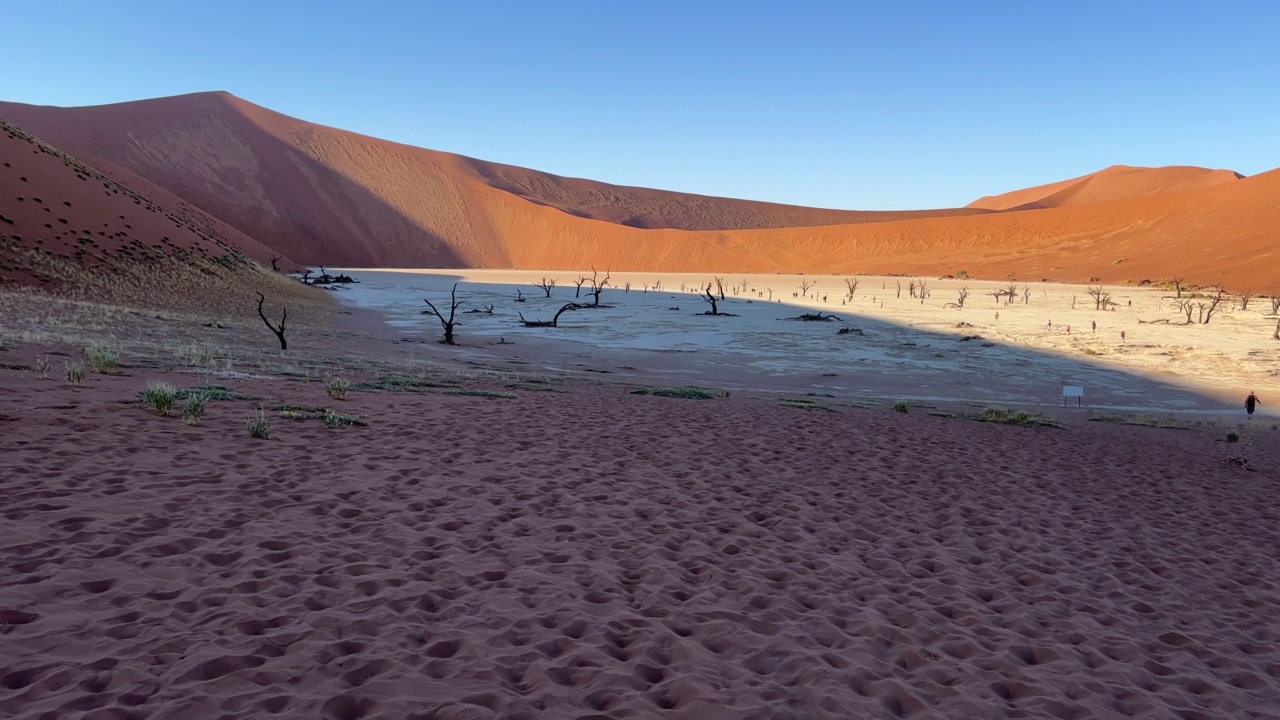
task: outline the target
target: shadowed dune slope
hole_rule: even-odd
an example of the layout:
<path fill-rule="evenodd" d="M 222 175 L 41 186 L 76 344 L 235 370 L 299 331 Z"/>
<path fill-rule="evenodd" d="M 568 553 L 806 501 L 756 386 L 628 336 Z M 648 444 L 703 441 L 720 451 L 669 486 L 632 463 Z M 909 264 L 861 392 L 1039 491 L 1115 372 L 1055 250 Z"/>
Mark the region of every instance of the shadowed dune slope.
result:
<path fill-rule="evenodd" d="M 640 228 L 722 230 L 860 223 L 921 217 L 982 214 L 983 210 L 857 211 L 816 209 L 620 186 L 559 176 L 376 139 L 297 120 L 222 93 L 203 93 L 97 107 L 59 108 L 0 103 L 0 114 L 58 144 L 114 162 L 180 195 L 276 249 L 306 261 L 343 265 L 507 267 L 511 262 L 507 245 L 518 240 L 492 224 L 493 209 L 530 204 L 553 208 L 569 216 Z"/>
<path fill-rule="evenodd" d="M 1095 173 L 1071 179 L 978 199 L 965 207 L 997 211 L 1034 209 L 1109 202 L 1185 191 L 1237 181 L 1245 177 L 1233 171 L 1184 166 L 1152 168 L 1115 165 Z"/>
<path fill-rule="evenodd" d="M 1276 290 L 1280 284 L 1267 261 L 1280 234 L 1280 176 L 1273 172 L 1242 179 L 1224 170 L 1113 168 L 1017 198 L 1016 208 L 1040 202 L 1052 207 L 1001 213 L 978 209 L 896 214 L 825 211 L 619 187 L 559 177 L 379 140 L 296 120 L 220 92 L 86 108 L 57 108 L 0 104 L 0 111 L 53 141 L 106 159 L 143 176 L 282 253 L 303 262 L 349 267 L 463 267 L 718 272 L 969 274 L 976 277 L 1014 276 L 1026 280 L 1126 282 L 1184 276 L 1192 283 L 1226 283 L 1230 289 Z"/>
<path fill-rule="evenodd" d="M 73 297 L 141 306 L 215 312 L 225 302 L 247 303 L 259 289 L 275 299 L 325 301 L 323 293 L 270 271 L 260 261 L 270 263 L 272 250 L 126 170 L 116 168 L 113 178 L 0 119 L 0 285 L 33 286 Z M 282 269 L 296 265 L 285 258 Z"/>

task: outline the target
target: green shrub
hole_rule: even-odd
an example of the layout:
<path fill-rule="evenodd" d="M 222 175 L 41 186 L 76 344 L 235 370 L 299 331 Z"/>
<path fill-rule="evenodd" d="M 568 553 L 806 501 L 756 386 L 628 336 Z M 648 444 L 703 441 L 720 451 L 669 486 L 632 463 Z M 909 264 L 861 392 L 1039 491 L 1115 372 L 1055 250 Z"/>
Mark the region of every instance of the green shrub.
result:
<path fill-rule="evenodd" d="M 196 393 L 188 396 L 184 404 L 183 411 L 183 423 L 192 426 L 197 425 L 203 414 L 205 406 L 208 396 L 202 393 Z"/>
<path fill-rule="evenodd" d="M 247 424 L 248 431 L 251 437 L 257 439 L 269 439 L 270 431 L 270 426 L 266 419 L 265 413 L 260 407 L 257 416 L 249 420 Z"/>
<path fill-rule="evenodd" d="M 175 386 L 169 383 L 160 381 L 151 381 L 139 394 L 142 403 L 153 410 L 158 414 L 166 417 L 172 415 L 177 399 L 177 390 Z"/>
<path fill-rule="evenodd" d="M 1226 441 L 1229 443 L 1237 443 L 1240 439 L 1240 434 L 1233 430 L 1226 433 Z"/>
<path fill-rule="evenodd" d="M 351 383 L 347 380 L 342 378 L 331 378 L 325 382 L 326 393 L 330 398 L 340 400 L 345 399 L 348 391 L 351 387 Z"/>
<path fill-rule="evenodd" d="M 893 407 L 894 411 L 904 414 L 908 412 L 908 404 L 904 402 L 897 402 Z"/>
<path fill-rule="evenodd" d="M 41 379 L 49 378 L 50 370 L 50 364 L 47 357 L 41 357 L 36 359 L 35 368 L 36 376 Z"/>
<path fill-rule="evenodd" d="M 367 423 L 362 419 L 355 416 L 346 416 L 330 411 L 326 411 L 321 417 L 322 422 L 329 428 L 335 428 L 354 425 L 364 425 Z"/>
<path fill-rule="evenodd" d="M 640 388 L 630 392 L 634 395 L 645 395 L 662 397 L 705 400 L 729 396 L 729 391 L 716 389 L 710 389 L 693 386 L 685 387 L 663 388 Z"/>
<path fill-rule="evenodd" d="M 95 372 L 101 374 L 107 374 L 118 368 L 120 364 L 120 358 L 118 353 L 112 349 L 100 346 L 85 348 L 85 357 L 87 365 Z"/>
<path fill-rule="evenodd" d="M 66 374 L 66 379 L 72 384 L 78 386 L 82 384 L 85 378 L 85 366 L 81 363 L 69 361 L 64 362 Z"/>

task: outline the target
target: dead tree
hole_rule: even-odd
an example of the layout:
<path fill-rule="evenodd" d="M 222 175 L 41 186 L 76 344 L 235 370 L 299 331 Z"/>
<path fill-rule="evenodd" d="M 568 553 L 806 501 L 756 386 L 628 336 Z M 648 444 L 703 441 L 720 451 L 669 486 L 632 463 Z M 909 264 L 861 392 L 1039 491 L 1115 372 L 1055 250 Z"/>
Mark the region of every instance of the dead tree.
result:
<path fill-rule="evenodd" d="M 434 315 L 441 321 L 444 333 L 443 344 L 456 345 L 454 337 L 454 331 L 455 325 L 460 324 L 455 322 L 455 315 L 457 308 L 466 301 L 460 301 L 456 299 L 456 288 L 457 284 L 455 283 L 451 291 L 450 316 L 446 319 L 430 300 L 424 299 L 424 302 L 431 308 L 427 311 L 423 311 L 423 314 Z"/>
<path fill-rule="evenodd" d="M 1252 293 L 1251 289 L 1247 289 L 1242 293 L 1240 297 L 1241 307 L 1240 306 L 1241 311 L 1247 311 L 1248 306 L 1250 302 Z"/>
<path fill-rule="evenodd" d="M 609 283 L 611 274 L 607 273 L 604 279 L 597 282 L 598 273 L 593 268 L 593 275 L 590 279 L 592 286 L 590 293 L 594 299 L 591 307 L 600 308 L 600 296 L 603 290 Z"/>
<path fill-rule="evenodd" d="M 624 285 L 624 292 L 628 294 L 631 287 L 631 283 L 627 281 Z"/>
<path fill-rule="evenodd" d="M 1185 314 L 1185 324 L 1192 324 L 1192 314 L 1195 309 L 1195 304 L 1189 299 L 1181 299 L 1175 301 L 1180 311 Z"/>
<path fill-rule="evenodd" d="M 1110 302 L 1110 296 L 1108 292 L 1104 291 L 1101 286 L 1089 286 L 1087 291 L 1089 296 L 1093 298 L 1095 302 L 1095 310 L 1104 310 Z"/>
<path fill-rule="evenodd" d="M 559 317 L 566 311 L 577 311 L 581 306 L 576 303 L 568 303 L 561 307 L 550 321 L 544 321 L 528 320 L 524 318 L 522 314 L 518 313 L 521 321 L 525 327 L 557 327 Z"/>
<path fill-rule="evenodd" d="M 718 311 L 717 299 L 716 297 L 712 292 L 712 285 L 709 283 L 706 288 L 703 295 L 703 299 L 710 304 L 711 309 L 701 314 L 705 315 L 717 316 L 722 314 Z"/>
<path fill-rule="evenodd" d="M 1208 324 L 1216 311 L 1223 297 L 1225 291 L 1222 286 L 1218 286 L 1216 294 L 1208 305 L 1202 303 L 1198 303 L 1199 317 L 1201 324 Z"/>
<path fill-rule="evenodd" d="M 523 298 L 522 291 L 519 289 L 517 289 L 517 297 L 514 301 L 520 303 L 526 302 L 526 298 Z"/>
<path fill-rule="evenodd" d="M 1269 297 L 1271 305 L 1271 315 L 1280 315 L 1280 296 L 1273 295 Z"/>
<path fill-rule="evenodd" d="M 969 289 L 966 287 L 961 287 L 958 292 L 957 300 L 953 303 L 948 304 L 947 307 L 963 308 L 966 301 L 970 293 Z"/>
<path fill-rule="evenodd" d="M 772 302 L 772 289 L 768 287 L 766 288 L 768 295 L 768 300 Z"/>
<path fill-rule="evenodd" d="M 1029 304 L 1029 300 L 1031 295 L 1031 291 L 1028 285 L 1024 284 L 1023 289 L 1023 296 L 1024 304 Z"/>
<path fill-rule="evenodd" d="M 282 259 L 282 257 L 273 255 L 271 259 L 271 265 L 273 272 L 279 272 L 278 262 Z"/>
<path fill-rule="evenodd" d="M 488 304 L 485 308 L 481 309 L 479 308 L 475 308 L 465 311 L 464 314 L 488 314 L 492 315 L 494 310 L 494 304 Z"/>
<path fill-rule="evenodd" d="M 993 297 L 996 303 L 999 304 L 1004 295 L 1004 290 L 997 289 L 990 292 Z"/>
<path fill-rule="evenodd" d="M 1280 340 L 1280 320 L 1278 320 L 1275 331 L 1273 334 L 1273 340 Z"/>
<path fill-rule="evenodd" d="M 305 284 L 309 284 L 310 282 L 309 278 L 312 273 L 312 269 L 307 268 L 303 270 L 301 280 Z"/>
<path fill-rule="evenodd" d="M 917 284 L 915 279 L 912 279 L 909 283 L 908 289 L 910 298 L 914 298 L 917 297 Z"/>
<path fill-rule="evenodd" d="M 575 282 L 576 289 L 575 294 L 575 298 L 579 298 L 580 296 L 581 287 L 586 283 L 588 279 L 584 276 L 580 276 Z"/>
<path fill-rule="evenodd" d="M 799 285 L 801 290 L 801 297 L 807 296 L 807 293 L 815 284 L 806 278 L 802 278 Z"/>
<path fill-rule="evenodd" d="M 656 291 L 661 291 L 662 281 L 659 279 L 654 282 L 652 287 Z"/>
<path fill-rule="evenodd" d="M 546 298 L 551 298 L 552 289 L 556 286 L 556 279 L 549 279 L 544 276 L 539 283 L 534 283 L 534 286 L 543 290 Z"/>
<path fill-rule="evenodd" d="M 277 338 L 283 351 L 287 351 L 287 344 L 285 335 L 287 315 L 287 307 L 282 308 L 282 317 L 278 327 L 272 324 L 265 315 L 263 308 L 265 298 L 263 294 L 259 292 L 258 297 L 257 311 L 261 319 Z"/>
<path fill-rule="evenodd" d="M 846 298 L 850 300 L 852 299 L 858 287 L 860 282 L 858 278 L 847 278 L 844 280 L 847 291 Z"/>
<path fill-rule="evenodd" d="M 1183 283 L 1184 279 L 1183 277 L 1176 277 L 1171 279 L 1171 283 L 1174 285 L 1176 292 L 1176 297 L 1180 299 L 1182 296 Z"/>
<path fill-rule="evenodd" d="M 896 281 L 896 297 L 900 299 L 901 293 L 902 285 L 900 280 Z"/>
<path fill-rule="evenodd" d="M 725 300 L 725 293 L 723 279 L 722 277 L 715 277 L 714 280 L 717 292 L 719 294 L 720 300 Z"/>
<path fill-rule="evenodd" d="M 1006 305 L 1012 305 L 1015 301 L 1018 295 L 1017 283 L 1015 281 L 1011 281 L 1004 291 L 1004 295 L 1006 299 Z"/>
<path fill-rule="evenodd" d="M 923 280 L 918 280 L 917 290 L 922 304 L 931 292 L 928 287 L 927 283 Z"/>

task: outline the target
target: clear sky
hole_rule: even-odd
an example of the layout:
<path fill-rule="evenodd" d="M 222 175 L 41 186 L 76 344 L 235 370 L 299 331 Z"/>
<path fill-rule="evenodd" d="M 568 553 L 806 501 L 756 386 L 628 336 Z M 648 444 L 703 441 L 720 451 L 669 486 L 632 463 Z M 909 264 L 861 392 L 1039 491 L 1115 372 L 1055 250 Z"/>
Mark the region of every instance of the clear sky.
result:
<path fill-rule="evenodd" d="M 884 0 L 880 2 L 775 0 L 423 2 L 45 0 L 5 3 L 0 99 L 38 104 L 89 105 L 219 89 L 288 115 L 387 139 L 560 174 L 623 184 L 807 205 L 860 209 L 961 206 L 982 195 L 1064 179 L 1112 165 L 1198 165 L 1255 174 L 1280 165 L 1280 2 Z"/>

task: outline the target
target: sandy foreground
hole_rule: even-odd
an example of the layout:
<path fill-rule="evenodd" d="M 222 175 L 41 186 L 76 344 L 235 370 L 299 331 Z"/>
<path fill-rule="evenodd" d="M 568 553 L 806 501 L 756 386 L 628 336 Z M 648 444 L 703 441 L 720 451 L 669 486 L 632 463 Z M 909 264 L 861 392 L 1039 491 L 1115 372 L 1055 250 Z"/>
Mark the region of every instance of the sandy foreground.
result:
<path fill-rule="evenodd" d="M 0 360 L 0 669 L 0 716 L 16 718 L 1113 718 L 1280 718 L 1280 473 L 1280 434 L 1266 420 L 1153 427 L 1064 416 L 1065 427 L 1019 427 L 968 419 L 953 408 L 807 398 L 813 408 L 784 405 L 776 393 L 741 392 L 706 400 L 641 396 L 611 376 L 593 381 L 487 366 L 435 346 L 407 363 L 392 331 L 299 329 L 288 357 L 267 349 L 265 329 L 248 324 L 210 330 L 173 318 L 148 337 L 142 319 L 114 318 L 109 326 L 9 332 Z M 212 400 L 195 427 L 144 409 L 135 394 L 152 380 L 221 385 L 252 398 Z M 79 360 L 84 338 L 110 329 L 122 338 L 122 368 L 74 387 L 63 378 L 63 362 Z M 367 425 L 329 428 L 317 418 L 289 419 L 276 409 L 283 403 L 361 417 Z M 331 400 L 321 382 L 332 375 L 379 385 Z M 263 408 L 272 439 L 250 439 L 245 422 Z M 413 379 L 413 392 L 389 392 L 390 378 Z M 49 379 L 36 377 L 40 357 L 53 361 Z M 1244 454 L 1252 471 L 1223 461 Z"/>

